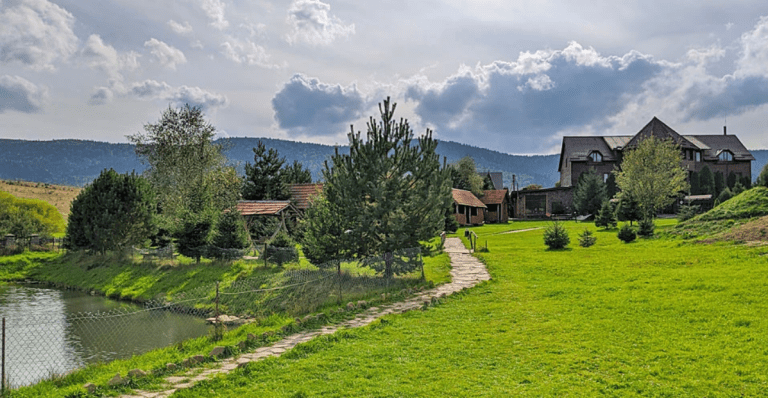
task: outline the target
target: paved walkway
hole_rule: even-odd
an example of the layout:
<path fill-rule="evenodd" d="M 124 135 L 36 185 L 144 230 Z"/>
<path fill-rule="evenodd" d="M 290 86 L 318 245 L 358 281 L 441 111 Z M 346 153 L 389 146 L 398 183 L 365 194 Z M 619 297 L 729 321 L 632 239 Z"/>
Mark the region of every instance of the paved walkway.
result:
<path fill-rule="evenodd" d="M 317 336 L 331 334 L 342 328 L 356 328 L 364 326 L 385 315 L 401 313 L 422 308 L 425 303 L 431 303 L 435 299 L 455 293 L 464 289 L 472 287 L 485 280 L 491 279 L 484 265 L 471 255 L 458 238 L 447 238 L 445 244 L 445 250 L 451 258 L 451 269 L 452 282 L 442 285 L 430 290 L 423 291 L 404 301 L 370 308 L 359 314 L 355 319 L 313 330 L 300 332 L 286 337 L 270 346 L 261 347 L 250 353 L 241 354 L 237 357 L 222 360 L 217 367 L 202 370 L 193 368 L 184 375 L 167 377 L 168 389 L 158 392 L 134 391 L 132 395 L 125 395 L 121 398 L 156 398 L 167 397 L 180 389 L 188 388 L 200 381 L 208 379 L 217 374 L 225 374 L 237 368 L 239 365 L 273 356 L 279 356 L 297 345 L 311 340 Z"/>

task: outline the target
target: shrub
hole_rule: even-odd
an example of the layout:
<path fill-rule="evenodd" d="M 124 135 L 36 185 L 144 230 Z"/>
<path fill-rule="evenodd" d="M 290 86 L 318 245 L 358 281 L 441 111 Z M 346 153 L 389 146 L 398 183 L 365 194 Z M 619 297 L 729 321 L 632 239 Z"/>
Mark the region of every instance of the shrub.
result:
<path fill-rule="evenodd" d="M 638 222 L 638 228 L 637 235 L 644 237 L 649 237 L 653 236 L 654 232 L 655 226 L 654 222 L 652 218 L 644 218 Z"/>
<path fill-rule="evenodd" d="M 597 239 L 589 229 L 585 229 L 579 236 L 579 245 L 582 247 L 589 247 L 595 244 Z"/>
<path fill-rule="evenodd" d="M 677 216 L 678 221 L 682 222 L 692 218 L 698 214 L 700 210 L 700 205 L 682 205 L 679 210 Z"/>
<path fill-rule="evenodd" d="M 635 231 L 632 227 L 627 224 L 624 224 L 620 229 L 618 233 L 618 238 L 626 243 L 632 242 L 636 239 L 637 235 Z"/>
<path fill-rule="evenodd" d="M 566 247 L 570 243 L 570 239 L 566 230 L 560 223 L 554 222 L 547 227 L 544 232 L 544 242 L 551 250 L 562 249 Z"/>
<path fill-rule="evenodd" d="M 617 224 L 616 218 L 613 207 L 611 205 L 610 201 L 605 200 L 602 205 L 595 220 L 595 224 L 597 227 L 601 227 L 605 229 L 615 228 Z"/>
<path fill-rule="evenodd" d="M 298 252 L 295 247 L 295 243 L 285 231 L 279 231 L 268 243 L 264 254 L 266 259 L 276 263 L 280 266 L 287 262 L 298 261 Z"/>

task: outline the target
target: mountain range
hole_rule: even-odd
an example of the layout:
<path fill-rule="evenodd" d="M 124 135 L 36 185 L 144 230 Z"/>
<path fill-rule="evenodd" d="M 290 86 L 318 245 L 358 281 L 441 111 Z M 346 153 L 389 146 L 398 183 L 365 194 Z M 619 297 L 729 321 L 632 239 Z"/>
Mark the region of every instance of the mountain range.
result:
<path fill-rule="evenodd" d="M 79 140 L 34 141 L 9 139 L 0 139 L 0 180 L 21 180 L 64 185 L 82 186 L 94 180 L 104 168 L 111 168 L 121 173 L 133 171 L 141 172 L 148 167 L 135 156 L 133 144 L 126 144 Z M 468 155 L 474 159 L 479 171 L 491 171 L 502 172 L 505 187 L 510 187 L 515 174 L 519 188 L 531 184 L 539 184 L 545 187 L 552 187 L 559 179 L 558 166 L 559 154 L 526 156 L 508 154 L 449 141 L 440 141 L 436 151 L 451 164 Z M 269 148 L 274 148 L 290 164 L 296 159 L 311 171 L 314 180 L 319 181 L 322 175 L 323 164 L 334 152 L 335 146 L 299 142 L 269 138 L 227 138 L 216 141 L 223 144 L 228 161 L 242 174 L 246 162 L 253 162 L 253 149 L 260 139 Z M 752 166 L 753 181 L 768 160 L 768 150 L 752 150 L 755 160 Z M 338 151 L 348 154 L 348 146 L 339 146 Z"/>

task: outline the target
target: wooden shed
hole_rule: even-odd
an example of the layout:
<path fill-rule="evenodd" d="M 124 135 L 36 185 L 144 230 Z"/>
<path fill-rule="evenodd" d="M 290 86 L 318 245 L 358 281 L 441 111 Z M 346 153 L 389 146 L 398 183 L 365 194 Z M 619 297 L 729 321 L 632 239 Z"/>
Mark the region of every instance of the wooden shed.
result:
<path fill-rule="evenodd" d="M 485 223 L 500 223 L 508 221 L 508 211 L 509 197 L 507 189 L 501 189 L 499 190 L 485 190 L 483 196 L 478 199 L 486 205 L 485 218 Z"/>
<path fill-rule="evenodd" d="M 484 223 L 485 215 L 486 205 L 473 194 L 469 191 L 458 189 L 452 189 L 452 193 L 454 204 L 454 214 L 457 220 L 460 225 L 479 225 Z"/>

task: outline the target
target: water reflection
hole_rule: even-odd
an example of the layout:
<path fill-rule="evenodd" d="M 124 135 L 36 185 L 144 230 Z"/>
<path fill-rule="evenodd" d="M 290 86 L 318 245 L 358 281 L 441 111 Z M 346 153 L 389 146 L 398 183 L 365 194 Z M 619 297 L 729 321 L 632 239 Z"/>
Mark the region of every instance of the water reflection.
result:
<path fill-rule="evenodd" d="M 156 348 L 172 345 L 186 339 L 204 335 L 209 328 L 202 319 L 159 309 L 146 310 L 136 305 L 88 295 L 80 292 L 16 285 L 0 286 L 0 316 L 6 317 L 6 378 L 12 386 L 31 384 L 50 375 L 65 373 L 89 363 L 124 358 Z"/>

